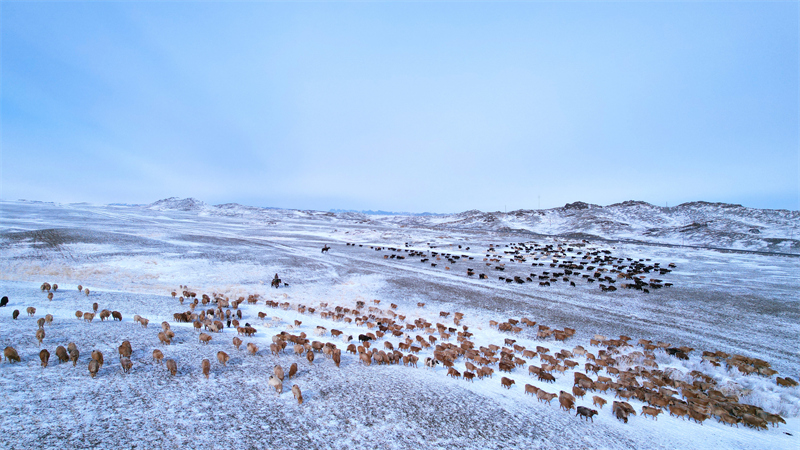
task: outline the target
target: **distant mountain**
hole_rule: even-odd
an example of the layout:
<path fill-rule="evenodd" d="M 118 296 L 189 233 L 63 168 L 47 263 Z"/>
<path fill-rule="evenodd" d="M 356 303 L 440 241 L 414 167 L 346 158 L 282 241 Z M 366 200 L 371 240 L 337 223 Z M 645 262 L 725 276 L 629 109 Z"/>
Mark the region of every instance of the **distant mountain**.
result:
<path fill-rule="evenodd" d="M 417 227 L 448 231 L 488 231 L 528 236 L 537 234 L 568 237 L 597 238 L 677 245 L 691 245 L 788 253 L 800 253 L 800 239 L 795 235 L 800 223 L 800 211 L 747 208 L 742 205 L 696 201 L 669 207 L 656 206 L 646 202 L 631 200 L 606 206 L 602 206 L 578 201 L 556 208 L 540 210 L 519 210 L 507 212 L 487 212 L 471 210 L 453 214 L 422 213 L 418 214 L 381 211 L 354 211 L 334 209 L 327 212 L 255 207 L 231 203 L 212 206 L 193 198 L 180 199 L 174 197 L 157 201 L 144 207 L 153 210 L 172 210 L 193 212 L 202 215 L 241 217 L 257 221 L 270 222 L 291 219 L 369 223 L 375 225 Z"/>
<path fill-rule="evenodd" d="M 421 213 L 397 212 L 386 211 L 380 210 L 376 211 L 370 210 L 350 210 L 334 209 L 330 209 L 329 212 L 336 213 L 356 213 L 368 215 L 374 215 L 397 216 L 443 216 L 447 214 L 425 212 Z"/>

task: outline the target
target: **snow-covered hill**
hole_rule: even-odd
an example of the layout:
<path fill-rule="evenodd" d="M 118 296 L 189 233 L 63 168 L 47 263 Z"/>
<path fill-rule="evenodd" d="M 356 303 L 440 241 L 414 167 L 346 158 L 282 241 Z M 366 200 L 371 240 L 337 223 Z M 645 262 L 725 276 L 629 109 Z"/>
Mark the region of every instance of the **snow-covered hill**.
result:
<path fill-rule="evenodd" d="M 800 253 L 800 228 L 800 211 L 758 209 L 731 204 L 697 201 L 670 207 L 662 207 L 639 201 L 627 201 L 606 206 L 576 202 L 557 208 L 538 210 L 520 210 L 508 212 L 486 212 L 471 210 L 455 214 L 433 215 L 371 215 L 355 212 L 338 212 L 306 211 L 245 206 L 234 203 L 212 206 L 192 198 L 183 199 L 169 198 L 147 205 L 146 209 L 157 210 L 191 211 L 201 215 L 238 217 L 267 220 L 297 218 L 332 222 L 338 220 L 383 225 L 420 227 L 455 231 L 460 230 L 487 231 L 530 234 L 592 237 L 613 240 L 627 240 L 661 244 L 697 246 L 782 253 Z"/>

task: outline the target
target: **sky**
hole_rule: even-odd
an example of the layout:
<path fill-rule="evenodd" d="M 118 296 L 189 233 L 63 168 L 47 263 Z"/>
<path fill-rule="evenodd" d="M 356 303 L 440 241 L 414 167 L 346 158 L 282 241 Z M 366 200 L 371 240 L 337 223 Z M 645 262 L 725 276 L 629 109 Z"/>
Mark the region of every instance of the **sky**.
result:
<path fill-rule="evenodd" d="M 758 208 L 800 209 L 800 2 L 298 2 L 4 2 L 0 3 L 0 199 L 103 203 L 149 203 L 167 197 L 193 197 L 211 204 L 235 202 L 247 205 L 318 210 L 341 209 L 450 213 L 473 209 L 492 211 L 557 207 L 576 200 L 605 205 L 632 199 L 668 206 L 695 200 L 735 203 Z"/>

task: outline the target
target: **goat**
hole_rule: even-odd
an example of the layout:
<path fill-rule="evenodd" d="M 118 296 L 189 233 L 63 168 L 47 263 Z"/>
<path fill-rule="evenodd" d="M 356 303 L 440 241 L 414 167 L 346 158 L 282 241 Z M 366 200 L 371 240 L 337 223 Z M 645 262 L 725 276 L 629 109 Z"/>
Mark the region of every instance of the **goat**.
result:
<path fill-rule="evenodd" d="M 292 386 L 292 392 L 299 405 L 303 403 L 303 399 L 301 391 L 298 385 L 296 385 L 296 384 Z"/>

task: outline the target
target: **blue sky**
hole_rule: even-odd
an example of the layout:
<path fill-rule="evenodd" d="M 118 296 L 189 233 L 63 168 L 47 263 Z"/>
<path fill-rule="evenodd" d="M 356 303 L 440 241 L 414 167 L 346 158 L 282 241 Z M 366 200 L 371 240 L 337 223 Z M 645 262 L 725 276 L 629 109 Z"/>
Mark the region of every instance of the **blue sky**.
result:
<path fill-rule="evenodd" d="M 167 196 L 195 197 L 213 204 L 226 202 L 304 209 L 371 209 L 446 212 L 556 207 L 574 201 L 608 204 L 631 199 L 671 205 L 693 200 L 720 201 L 764 208 L 800 209 L 800 61 L 798 49 L 800 7 L 797 2 L 621 2 L 513 3 L 31 2 L 3 2 L 0 11 L 0 113 L 2 121 L 0 199 L 148 203 Z"/>

